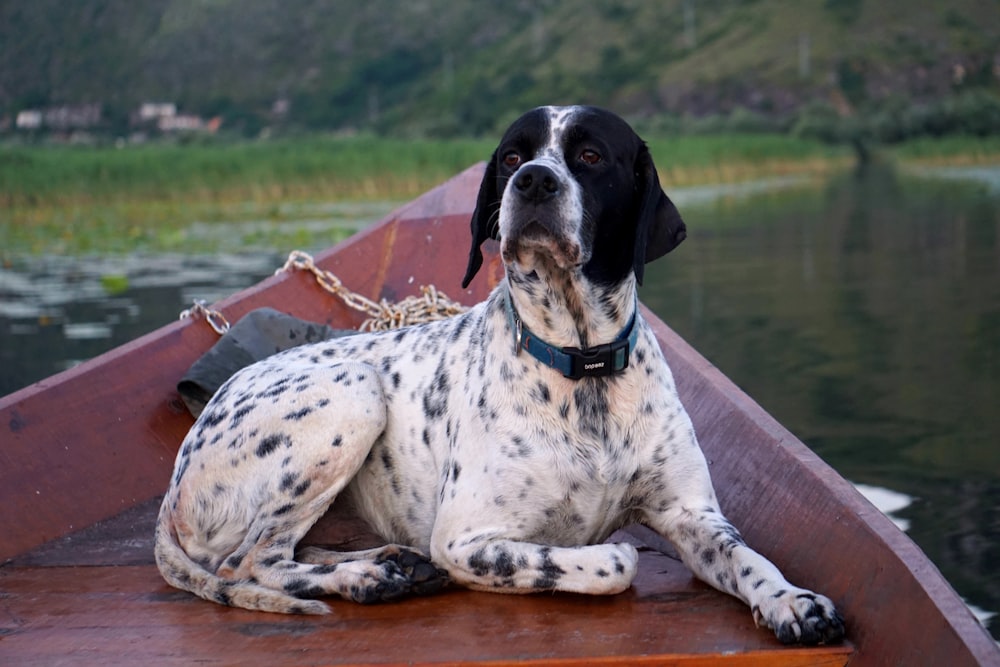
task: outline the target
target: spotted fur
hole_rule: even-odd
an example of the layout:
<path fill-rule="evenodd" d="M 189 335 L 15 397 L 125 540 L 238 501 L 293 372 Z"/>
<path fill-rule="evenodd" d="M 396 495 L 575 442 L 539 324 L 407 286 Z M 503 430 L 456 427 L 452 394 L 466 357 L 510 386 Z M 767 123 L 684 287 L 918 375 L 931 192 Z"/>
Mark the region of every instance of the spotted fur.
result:
<path fill-rule="evenodd" d="M 363 603 L 434 591 L 449 580 L 474 589 L 518 593 L 552 590 L 611 595 L 627 590 L 637 570 L 637 551 L 629 544 L 604 543 L 616 529 L 634 522 L 644 523 L 670 539 L 693 572 L 706 582 L 747 602 L 757 623 L 771 627 L 782 641 L 812 643 L 840 638 L 844 626 L 829 599 L 789 584 L 772 564 L 751 549 L 721 513 L 691 423 L 678 398 L 671 374 L 648 324 L 637 316 L 638 337 L 626 370 L 609 376 L 571 380 L 514 347 L 515 334 L 504 302 L 508 297 L 526 327 L 553 345 L 584 348 L 611 341 L 632 318 L 645 263 L 663 255 L 684 239 L 684 223 L 661 187 L 646 146 L 619 117 L 590 107 L 543 108 L 527 113 L 510 127 L 490 162 L 478 196 L 466 286 L 481 265 L 480 244 L 488 238 L 498 239 L 507 277 L 486 300 L 457 318 L 396 331 L 343 338 L 289 350 L 241 370 L 219 390 L 182 444 L 156 528 L 156 559 L 169 584 L 223 604 L 286 613 L 324 613 L 330 609 L 316 597 L 336 595 Z M 296 543 L 342 493 L 389 545 L 364 552 L 337 553 L 311 548 L 295 553 Z"/>

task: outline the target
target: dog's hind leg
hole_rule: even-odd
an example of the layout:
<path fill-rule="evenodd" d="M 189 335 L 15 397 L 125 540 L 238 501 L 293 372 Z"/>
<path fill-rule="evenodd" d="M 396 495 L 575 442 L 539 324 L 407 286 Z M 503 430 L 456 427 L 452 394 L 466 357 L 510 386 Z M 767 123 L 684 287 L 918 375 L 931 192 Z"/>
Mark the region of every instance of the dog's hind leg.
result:
<path fill-rule="evenodd" d="M 315 611 L 315 605 L 304 606 L 295 599 L 333 594 L 364 602 L 393 598 L 411 590 L 414 567 L 407 558 L 389 557 L 314 563 L 299 562 L 294 559 L 295 546 L 357 473 L 386 425 L 386 401 L 379 376 L 370 366 L 352 361 L 330 366 L 283 367 L 276 365 L 256 369 L 253 398 L 235 391 L 205 410 L 206 430 L 226 423 L 231 429 L 226 438 L 211 438 L 196 426 L 193 432 L 207 444 L 191 447 L 188 461 L 167 496 L 169 518 L 178 542 L 193 563 L 201 564 L 226 592 L 224 596 L 210 594 L 209 598 L 258 609 L 253 596 L 240 596 L 240 585 L 263 587 L 287 596 L 287 604 L 268 602 L 269 611 Z M 185 589 L 183 571 L 169 581 Z M 192 591 L 204 596 L 213 592 L 204 586 Z M 241 414 L 241 404 L 254 406 Z M 232 428 L 238 414 L 240 426 Z M 176 563 L 164 564 L 177 571 Z"/>
<path fill-rule="evenodd" d="M 312 368 L 293 379 L 294 388 L 283 394 L 281 424 L 267 424 L 269 432 L 286 434 L 290 442 L 279 444 L 272 456 L 281 469 L 268 476 L 267 500 L 258 510 L 239 548 L 221 566 L 218 573 L 225 578 L 250 579 L 299 599 L 334 594 L 363 603 L 394 598 L 409 592 L 410 579 L 394 560 L 330 555 L 313 563 L 295 560 L 294 547 L 359 470 L 386 424 L 386 403 L 380 380 L 374 370 L 366 364 L 347 362 L 333 366 Z"/>

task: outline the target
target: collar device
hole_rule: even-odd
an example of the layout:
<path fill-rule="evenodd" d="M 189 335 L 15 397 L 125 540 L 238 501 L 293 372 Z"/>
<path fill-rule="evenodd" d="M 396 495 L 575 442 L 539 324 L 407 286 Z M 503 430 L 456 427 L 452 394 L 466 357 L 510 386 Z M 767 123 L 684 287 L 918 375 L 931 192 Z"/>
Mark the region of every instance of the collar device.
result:
<path fill-rule="evenodd" d="M 612 342 L 583 349 L 575 347 L 557 347 L 546 342 L 527 329 L 514 308 L 508 290 L 505 294 L 505 304 L 508 321 L 514 333 L 515 356 L 523 349 L 540 362 L 560 372 L 567 378 L 577 380 L 586 377 L 606 377 L 627 369 L 631 350 L 635 348 L 638 337 L 638 327 L 636 326 L 637 304 L 627 325 Z"/>

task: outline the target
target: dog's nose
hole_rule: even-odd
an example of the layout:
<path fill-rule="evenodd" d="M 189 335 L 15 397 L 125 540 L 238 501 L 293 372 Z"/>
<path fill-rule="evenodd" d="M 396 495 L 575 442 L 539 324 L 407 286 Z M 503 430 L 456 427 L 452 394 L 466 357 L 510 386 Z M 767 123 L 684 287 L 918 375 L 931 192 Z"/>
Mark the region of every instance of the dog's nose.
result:
<path fill-rule="evenodd" d="M 526 165 L 518 170 L 514 177 L 514 186 L 516 190 L 523 198 L 536 203 L 540 203 L 553 197 L 559 193 L 559 182 L 554 172 L 545 165 Z"/>

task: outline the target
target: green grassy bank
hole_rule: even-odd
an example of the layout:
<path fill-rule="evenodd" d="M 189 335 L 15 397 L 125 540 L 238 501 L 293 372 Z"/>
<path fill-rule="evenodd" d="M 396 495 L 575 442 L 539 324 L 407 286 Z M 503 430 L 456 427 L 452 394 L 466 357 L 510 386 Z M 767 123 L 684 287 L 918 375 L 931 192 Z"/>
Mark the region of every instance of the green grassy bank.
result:
<path fill-rule="evenodd" d="M 119 148 L 54 146 L 0 148 L 0 201 L 10 208 L 41 207 L 94 202 L 172 200 L 197 201 L 278 201 L 294 198 L 361 199 L 406 199 L 414 196 L 479 160 L 488 159 L 495 144 L 493 140 L 408 141 L 367 137 L 343 138 L 318 137 L 242 143 L 182 145 L 154 144 Z M 812 141 L 763 134 L 698 136 L 651 140 L 650 144 L 665 181 L 702 182 L 723 179 L 763 177 L 791 169 L 816 169 L 818 163 L 847 157 L 847 152 Z"/>
<path fill-rule="evenodd" d="M 381 199 L 402 197 L 415 194 L 489 154 L 488 143 L 475 141 L 395 141 L 370 138 L 335 139 L 318 137 L 291 140 L 208 144 L 153 144 L 121 147 L 95 147 L 45 146 L 0 149 L 0 194 L 7 205 L 18 208 L 130 201 L 282 201 L 290 198 Z"/>
<path fill-rule="evenodd" d="M 208 246 L 191 245 L 187 229 L 193 221 L 216 223 L 247 220 L 294 221 L 310 216 L 317 202 L 400 202 L 409 200 L 491 154 L 496 140 L 408 141 L 367 137 L 322 137 L 316 136 L 253 142 L 175 145 L 162 144 L 116 147 L 33 146 L 0 148 L 0 246 L 5 252 L 62 253 L 213 250 Z M 849 153 L 814 142 L 764 135 L 732 135 L 662 139 L 649 142 L 667 187 L 698 183 L 741 180 L 805 171 L 824 171 L 849 161 Z M 285 243 L 287 239 L 272 237 L 262 242 Z"/>
<path fill-rule="evenodd" d="M 490 157 L 495 140 L 408 141 L 367 137 L 326 137 L 316 136 L 249 142 L 174 145 L 158 144 L 119 147 L 0 146 L 0 247 L 4 252 L 57 253 L 155 251 L 188 249 L 186 230 L 194 220 L 210 224 L 249 220 L 294 221 L 312 215 L 318 202 L 401 202 L 411 199 L 472 164 Z M 765 134 L 713 134 L 650 139 L 649 144 L 666 188 L 712 183 L 729 183 L 794 174 L 820 176 L 851 166 L 854 157 L 849 149 L 783 135 Z M 894 147 L 891 157 L 905 162 L 962 164 L 1000 160 L 1000 139 L 951 139 L 934 142 L 920 140 Z"/>
<path fill-rule="evenodd" d="M 898 162 L 905 165 L 942 166 L 959 166 L 989 164 L 1000 164 L 1000 136 L 991 136 L 983 137 L 954 135 L 940 138 L 919 138 L 910 140 L 893 148 L 890 154 Z"/>

